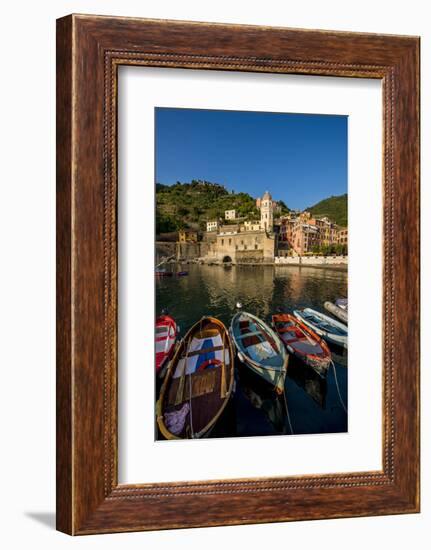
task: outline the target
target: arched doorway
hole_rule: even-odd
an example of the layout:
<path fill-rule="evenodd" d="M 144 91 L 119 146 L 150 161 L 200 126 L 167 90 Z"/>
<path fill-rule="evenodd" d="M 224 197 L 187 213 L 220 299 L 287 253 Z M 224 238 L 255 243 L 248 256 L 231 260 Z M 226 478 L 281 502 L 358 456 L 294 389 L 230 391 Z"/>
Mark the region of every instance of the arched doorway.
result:
<path fill-rule="evenodd" d="M 226 255 L 227 256 L 224 256 L 222 261 L 224 262 L 222 263 L 232 263 L 232 259 L 231 257 Z"/>

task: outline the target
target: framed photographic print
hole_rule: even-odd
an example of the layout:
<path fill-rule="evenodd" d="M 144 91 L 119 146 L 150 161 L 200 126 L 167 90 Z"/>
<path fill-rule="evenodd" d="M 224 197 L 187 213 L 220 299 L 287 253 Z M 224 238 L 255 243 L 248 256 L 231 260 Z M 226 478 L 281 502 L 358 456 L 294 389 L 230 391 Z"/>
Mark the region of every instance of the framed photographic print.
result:
<path fill-rule="evenodd" d="M 123 18 L 71 15 L 57 21 L 57 529 L 70 534 L 82 534 L 419 512 L 419 39 L 414 37 Z"/>

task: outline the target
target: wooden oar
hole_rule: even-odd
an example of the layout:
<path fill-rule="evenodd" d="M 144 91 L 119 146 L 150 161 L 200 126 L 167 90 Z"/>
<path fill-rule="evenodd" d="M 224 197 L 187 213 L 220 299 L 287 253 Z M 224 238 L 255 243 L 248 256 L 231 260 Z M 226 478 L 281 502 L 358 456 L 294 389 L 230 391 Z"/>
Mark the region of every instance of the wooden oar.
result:
<path fill-rule="evenodd" d="M 186 347 L 186 353 L 184 359 L 183 368 L 179 382 L 176 395 L 175 404 L 176 405 L 180 405 L 183 401 L 184 390 L 185 380 L 185 374 L 187 366 L 188 353 L 189 349 L 191 338 L 189 338 L 189 341 L 184 343 Z"/>
<path fill-rule="evenodd" d="M 220 392 L 221 398 L 225 398 L 226 396 L 227 391 L 226 386 L 226 376 L 225 355 L 225 333 L 223 332 L 222 340 L 223 344 L 222 355 L 222 362 L 221 367 L 222 371 L 221 376 L 221 388 Z"/>

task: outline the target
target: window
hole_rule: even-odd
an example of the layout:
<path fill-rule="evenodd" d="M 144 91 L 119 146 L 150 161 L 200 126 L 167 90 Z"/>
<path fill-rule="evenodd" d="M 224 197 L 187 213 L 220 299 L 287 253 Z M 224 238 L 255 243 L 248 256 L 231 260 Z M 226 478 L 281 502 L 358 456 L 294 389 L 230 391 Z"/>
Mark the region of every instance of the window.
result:
<path fill-rule="evenodd" d="M 232 241 L 232 239 L 229 239 L 229 247 L 231 245 Z"/>
<path fill-rule="evenodd" d="M 223 247 L 224 243 L 224 239 L 221 240 L 221 244 Z"/>

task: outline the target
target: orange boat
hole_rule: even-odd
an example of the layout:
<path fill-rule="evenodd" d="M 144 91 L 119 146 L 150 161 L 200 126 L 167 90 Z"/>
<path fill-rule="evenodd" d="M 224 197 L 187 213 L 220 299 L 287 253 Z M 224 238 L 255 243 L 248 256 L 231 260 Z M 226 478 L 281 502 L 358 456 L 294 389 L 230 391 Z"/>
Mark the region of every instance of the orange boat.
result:
<path fill-rule="evenodd" d="M 275 330 L 284 344 L 289 353 L 295 356 L 313 369 L 321 376 L 325 376 L 331 362 L 331 353 L 325 341 L 321 338 L 302 322 L 292 315 L 283 313 L 272 315 L 272 323 Z"/>

